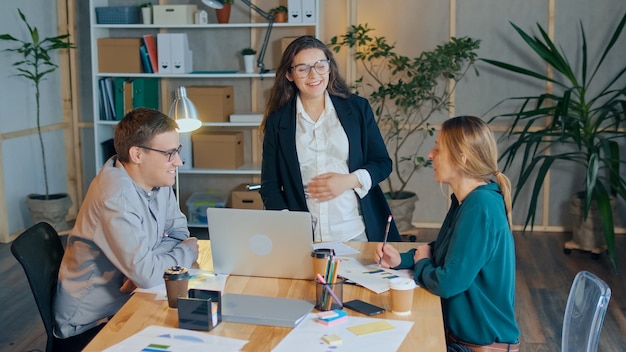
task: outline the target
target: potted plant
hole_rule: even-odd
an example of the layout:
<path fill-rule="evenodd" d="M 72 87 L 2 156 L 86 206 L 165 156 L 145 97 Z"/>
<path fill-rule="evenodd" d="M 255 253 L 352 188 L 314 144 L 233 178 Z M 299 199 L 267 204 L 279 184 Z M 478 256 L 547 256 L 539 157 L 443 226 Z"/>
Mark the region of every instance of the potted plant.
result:
<path fill-rule="evenodd" d="M 251 48 L 245 48 L 243 49 L 242 49 L 241 53 L 243 57 L 244 61 L 245 72 L 248 73 L 253 73 L 254 71 L 254 60 L 256 52 L 257 51 Z"/>
<path fill-rule="evenodd" d="M 152 22 L 152 6 L 153 6 L 151 2 L 144 2 L 139 4 L 139 6 L 141 9 L 142 19 L 142 23 L 145 24 L 151 24 Z"/>
<path fill-rule="evenodd" d="M 65 218 L 72 203 L 69 195 L 65 193 L 55 194 L 49 194 L 48 178 L 45 149 L 40 120 L 40 83 L 46 76 L 55 72 L 58 66 L 52 62 L 51 53 L 56 50 L 75 48 L 74 44 L 68 41 L 69 34 L 62 35 L 40 39 L 38 30 L 27 22 L 25 15 L 18 9 L 19 16 L 26 26 L 31 36 L 25 40 L 17 39 L 9 34 L 0 34 L 0 40 L 18 44 L 14 47 L 3 50 L 16 53 L 21 57 L 12 64 L 19 71 L 18 76 L 23 77 L 33 83 L 35 88 L 34 100 L 36 109 L 36 123 L 42 159 L 42 165 L 45 187 L 45 195 L 33 194 L 28 195 L 26 202 L 31 214 L 32 222 L 46 221 L 55 227 L 58 231 L 67 229 Z"/>
<path fill-rule="evenodd" d="M 613 205 L 611 198 L 618 197 L 626 199 L 626 181 L 620 173 L 619 166 L 624 162 L 620 159 L 618 140 L 624 141 L 626 122 L 626 90 L 623 85 L 626 66 L 613 68 L 601 65 L 621 35 L 626 24 L 626 15 L 624 15 L 608 41 L 599 59 L 594 66 L 589 59 L 585 31 L 581 22 L 580 29 L 582 45 L 574 51 L 581 54 L 574 60 L 561 54 L 544 29 L 538 25 L 541 37 L 532 37 L 513 23 L 513 27 L 534 53 L 557 74 L 552 77 L 543 72 L 490 59 L 480 59 L 503 70 L 552 84 L 553 91 L 542 91 L 533 96 L 507 98 L 521 104 L 517 111 L 496 116 L 492 120 L 502 117 L 512 119 L 507 134 L 511 143 L 500 156 L 505 160 L 505 170 L 515 162 L 520 169 L 514 197 L 514 203 L 527 183 L 533 185 L 524 230 L 530 223 L 532 231 L 539 194 L 549 170 L 569 162 L 579 166 L 585 173 L 585 181 L 575 193 L 571 200 L 580 202 L 582 216 L 576 216 L 577 220 L 589 220 L 591 207 L 597 207 L 599 220 L 604 240 L 613 267 L 617 269 L 615 246 Z M 606 70 L 613 72 L 606 81 L 596 83 L 597 73 Z M 581 243 L 579 232 L 583 226 L 574 225 L 574 243 Z"/>
<path fill-rule="evenodd" d="M 288 18 L 288 9 L 286 6 L 280 5 L 269 10 L 268 13 L 274 16 L 274 22 L 278 23 L 282 23 L 287 22 Z"/>
<path fill-rule="evenodd" d="M 430 162 L 425 155 L 429 151 L 421 151 L 420 147 L 428 136 L 432 136 L 434 130 L 429 121 L 436 113 L 447 111 L 451 104 L 450 97 L 457 84 L 466 74 L 477 58 L 475 51 L 479 48 L 479 41 L 468 37 L 454 38 L 430 51 L 423 52 L 417 57 L 412 58 L 398 54 L 395 50 L 395 45 L 388 43 L 385 37 L 378 37 L 371 34 L 373 30 L 367 24 L 352 26 L 345 35 L 331 38 L 330 47 L 337 52 L 343 47 L 356 49 L 354 58 L 364 71 L 366 77 L 360 77 L 355 84 L 357 94 L 367 96 L 372 106 L 383 137 L 393 161 L 393 173 L 386 181 L 387 197 L 399 231 L 410 230 L 417 196 L 414 192 L 406 190 L 406 186 L 419 169 L 430 166 Z"/>
<path fill-rule="evenodd" d="M 223 6 L 221 9 L 217 9 L 215 10 L 218 23 L 223 24 L 229 23 L 232 4 L 233 4 L 233 0 L 223 0 Z"/>

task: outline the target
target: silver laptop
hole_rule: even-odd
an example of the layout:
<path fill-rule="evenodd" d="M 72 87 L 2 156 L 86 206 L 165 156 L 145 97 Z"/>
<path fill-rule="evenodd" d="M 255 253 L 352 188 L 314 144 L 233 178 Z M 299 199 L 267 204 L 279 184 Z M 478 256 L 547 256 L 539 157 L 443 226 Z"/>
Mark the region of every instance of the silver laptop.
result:
<path fill-rule="evenodd" d="M 308 212 L 301 212 L 221 208 L 207 208 L 207 216 L 209 236 L 215 273 L 220 274 L 284 278 L 293 279 L 312 279 L 313 270 L 311 257 L 312 245 L 312 232 L 311 217 Z"/>

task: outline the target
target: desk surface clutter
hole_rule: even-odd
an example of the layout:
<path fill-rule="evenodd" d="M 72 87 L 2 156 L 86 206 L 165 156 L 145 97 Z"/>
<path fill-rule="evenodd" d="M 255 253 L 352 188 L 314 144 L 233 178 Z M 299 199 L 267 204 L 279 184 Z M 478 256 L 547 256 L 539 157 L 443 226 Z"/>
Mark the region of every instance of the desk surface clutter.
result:
<path fill-rule="evenodd" d="M 337 316 L 331 319 L 333 312 L 321 314 L 313 308 L 294 328 L 251 324 L 223 321 L 209 332 L 178 329 L 178 311 L 167 307 L 167 300 L 155 299 L 155 292 L 136 292 L 131 298 L 91 342 L 84 351 L 206 351 L 209 345 L 211 350 L 228 351 L 306 351 L 351 350 L 446 351 L 440 299 L 419 286 L 415 289 L 412 312 L 404 317 L 390 312 L 389 292 L 378 293 L 356 285 L 344 285 L 343 300 L 359 299 L 383 307 L 387 311 L 372 318 L 348 309 L 342 309 L 348 317 Z M 223 295 L 234 294 L 287 298 L 315 302 L 315 282 L 311 280 L 298 280 L 236 276 L 227 276 Z M 351 255 L 365 266 L 374 263 L 373 256 L 374 243 L 346 243 L 360 252 Z M 201 240 L 198 267 L 203 270 L 212 270 L 212 259 L 209 241 Z M 402 252 L 412 247 L 417 243 L 392 243 Z M 337 319 L 337 323 L 321 323 L 320 317 L 328 320 Z"/>

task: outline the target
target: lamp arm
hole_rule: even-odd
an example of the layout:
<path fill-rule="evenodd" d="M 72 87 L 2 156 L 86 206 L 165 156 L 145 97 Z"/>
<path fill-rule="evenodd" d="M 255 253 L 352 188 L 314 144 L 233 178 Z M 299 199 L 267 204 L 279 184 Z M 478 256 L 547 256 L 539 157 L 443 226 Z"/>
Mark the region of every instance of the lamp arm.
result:
<path fill-rule="evenodd" d="M 257 67 L 259 67 L 259 72 L 262 74 L 269 72 L 269 70 L 265 68 L 263 61 L 269 41 L 271 32 L 274 22 L 274 15 L 264 11 L 252 3 L 248 0 L 240 0 L 245 4 L 255 11 L 261 16 L 268 21 L 268 25 L 267 30 L 265 34 L 264 40 L 257 59 Z"/>

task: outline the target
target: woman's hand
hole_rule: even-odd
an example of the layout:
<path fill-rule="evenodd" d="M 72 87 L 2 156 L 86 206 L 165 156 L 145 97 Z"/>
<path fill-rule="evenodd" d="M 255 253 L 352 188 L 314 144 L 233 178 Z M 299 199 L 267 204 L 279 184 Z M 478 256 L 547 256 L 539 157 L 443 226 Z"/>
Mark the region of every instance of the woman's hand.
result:
<path fill-rule="evenodd" d="M 430 245 L 426 244 L 427 245 L 421 245 L 417 247 L 414 256 L 414 263 L 416 263 L 420 260 L 426 258 L 432 258 L 431 249 Z"/>
<path fill-rule="evenodd" d="M 328 201 L 337 197 L 347 190 L 359 187 L 360 186 L 357 176 L 353 174 L 341 174 L 332 172 L 330 173 L 325 173 L 312 178 L 307 185 L 306 190 L 307 196 L 321 202 Z"/>
<path fill-rule="evenodd" d="M 401 262 L 400 254 L 396 248 L 389 244 L 385 244 L 383 249 L 383 243 L 378 243 L 375 252 L 375 258 L 376 262 L 380 262 L 383 267 L 388 268 L 392 268 L 398 266 Z M 381 263 L 380 258 L 383 258 Z"/>

